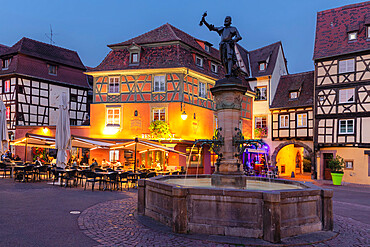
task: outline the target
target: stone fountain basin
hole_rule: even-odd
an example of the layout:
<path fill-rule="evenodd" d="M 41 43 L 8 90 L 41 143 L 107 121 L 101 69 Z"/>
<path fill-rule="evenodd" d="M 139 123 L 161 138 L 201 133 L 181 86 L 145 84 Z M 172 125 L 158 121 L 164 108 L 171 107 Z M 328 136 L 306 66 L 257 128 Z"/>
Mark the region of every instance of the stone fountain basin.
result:
<path fill-rule="evenodd" d="M 278 242 L 283 238 L 324 230 L 333 230 L 332 200 L 333 190 L 323 189 L 310 183 L 278 179 L 247 177 L 247 182 L 263 181 L 278 185 L 292 185 L 289 189 L 265 190 L 254 190 L 192 186 L 185 184 L 167 183 L 179 179 L 184 179 L 184 176 L 161 176 L 146 180 L 139 180 L 138 205 L 138 213 L 152 218 L 170 227 L 177 233 L 189 233 L 260 238 L 274 243 Z M 211 179 L 211 175 L 198 175 L 200 179 Z M 186 178 L 195 179 L 194 175 Z"/>

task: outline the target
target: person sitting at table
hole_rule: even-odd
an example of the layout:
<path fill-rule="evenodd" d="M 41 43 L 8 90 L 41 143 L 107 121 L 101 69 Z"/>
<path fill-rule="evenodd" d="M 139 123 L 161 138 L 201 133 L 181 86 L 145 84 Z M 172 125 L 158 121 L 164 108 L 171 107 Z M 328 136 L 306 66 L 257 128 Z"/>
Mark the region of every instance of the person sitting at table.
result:
<path fill-rule="evenodd" d="M 41 166 L 44 164 L 41 163 L 40 156 L 38 156 L 36 157 L 35 166 Z"/>
<path fill-rule="evenodd" d="M 98 167 L 99 167 L 99 165 L 95 158 L 92 159 L 92 165 L 91 163 L 90 169 L 92 170 Z"/>
<path fill-rule="evenodd" d="M 16 161 L 21 161 L 21 157 L 20 159 L 19 155 L 16 155 L 14 159 Z"/>

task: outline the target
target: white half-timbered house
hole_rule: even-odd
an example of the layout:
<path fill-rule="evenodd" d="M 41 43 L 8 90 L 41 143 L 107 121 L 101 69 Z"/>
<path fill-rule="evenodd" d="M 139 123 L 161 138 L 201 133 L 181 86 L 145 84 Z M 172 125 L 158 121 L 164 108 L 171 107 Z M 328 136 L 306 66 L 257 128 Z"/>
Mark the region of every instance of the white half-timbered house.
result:
<path fill-rule="evenodd" d="M 345 165 L 343 181 L 353 183 L 370 184 L 370 105 L 370 2 L 365 2 L 323 11 L 317 14 L 316 36 L 314 53 L 315 69 L 315 133 L 314 140 L 317 162 L 317 179 L 331 179 L 330 170 L 328 166 L 329 160 L 337 154 L 345 159 Z"/>
<path fill-rule="evenodd" d="M 1 98 L 4 102 L 7 108 L 8 126 L 10 132 L 14 133 L 17 125 L 24 126 L 35 126 L 56 125 L 58 117 L 58 98 L 63 91 L 67 94 L 70 112 L 71 125 L 81 125 L 88 116 L 88 91 L 90 88 L 85 73 L 86 69 L 78 56 L 77 52 L 40 42 L 27 38 L 23 38 L 11 47 L 0 46 L 0 55 L 1 65 L 0 74 L 0 86 Z"/>
<path fill-rule="evenodd" d="M 313 143 L 314 128 L 313 107 L 314 75 L 314 71 L 287 75 L 281 77 L 277 88 L 275 96 L 270 108 L 272 116 L 271 132 L 274 149 L 272 155 L 272 164 L 278 166 L 279 172 L 282 176 L 291 176 L 292 172 L 296 174 L 301 174 L 304 172 L 303 161 L 304 158 L 311 160 L 311 164 L 314 164 Z"/>

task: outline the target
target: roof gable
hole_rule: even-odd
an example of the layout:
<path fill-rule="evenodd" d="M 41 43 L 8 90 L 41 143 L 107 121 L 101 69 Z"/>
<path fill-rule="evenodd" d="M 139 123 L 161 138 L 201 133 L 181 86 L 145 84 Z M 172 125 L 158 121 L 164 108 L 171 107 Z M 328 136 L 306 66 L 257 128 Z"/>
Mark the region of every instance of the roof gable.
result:
<path fill-rule="evenodd" d="M 280 46 L 282 46 L 281 41 L 274 43 L 264 47 L 254 50 L 250 51 L 249 54 L 251 72 L 251 76 L 256 77 L 271 75 L 273 73 L 278 55 Z M 267 66 L 265 70 L 261 71 L 259 69 L 259 63 L 262 62 L 266 62 Z"/>
<path fill-rule="evenodd" d="M 85 66 L 82 63 L 77 53 L 77 52 L 56 46 L 47 44 L 24 37 L 19 41 L 11 47 L 9 48 L 3 53 L 0 55 L 7 55 L 14 54 L 18 53 L 34 57 L 64 65 L 70 66 L 76 68 L 83 70 L 86 70 Z"/>
<path fill-rule="evenodd" d="M 3 53 L 10 47 L 0 44 L 0 55 L 2 55 L 2 53 Z"/>
<path fill-rule="evenodd" d="M 309 106 L 313 105 L 314 78 L 314 70 L 306 72 L 281 76 L 276 92 L 274 99 L 271 105 L 271 108 L 291 108 Z M 293 100 L 289 98 L 289 93 L 292 91 L 300 91 L 298 98 Z"/>
<path fill-rule="evenodd" d="M 329 57 L 366 50 L 370 50 L 370 41 L 367 40 L 366 24 L 370 24 L 370 19 L 369 15 L 370 11 L 370 1 L 351 5 L 323 11 L 317 13 L 316 33 L 313 60 Z M 357 40 L 353 41 L 348 41 L 348 33 L 353 31 L 358 31 Z"/>
<path fill-rule="evenodd" d="M 181 30 L 167 23 L 159 27 L 148 32 L 128 40 L 123 42 L 109 45 L 107 46 L 113 49 L 121 49 L 122 47 L 126 47 L 131 45 L 134 43 L 138 45 L 143 45 L 159 43 L 163 43 L 177 41 L 182 42 L 194 48 L 203 53 L 208 54 L 216 59 L 219 59 L 219 54 L 218 50 L 214 48 L 207 41 L 202 41 L 209 45 L 210 51 L 206 52 L 202 46 L 198 43 L 199 39 L 197 39 Z"/>

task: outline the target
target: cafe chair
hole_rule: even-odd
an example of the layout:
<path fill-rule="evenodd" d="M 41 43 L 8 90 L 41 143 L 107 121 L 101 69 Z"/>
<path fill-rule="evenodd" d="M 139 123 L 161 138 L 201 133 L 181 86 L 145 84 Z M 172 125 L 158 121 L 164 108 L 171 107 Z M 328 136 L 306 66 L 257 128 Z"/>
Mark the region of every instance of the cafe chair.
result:
<path fill-rule="evenodd" d="M 128 172 L 124 172 L 120 174 L 119 175 L 119 179 L 118 183 L 120 184 L 121 190 L 122 192 L 122 185 L 125 184 L 127 189 L 128 185 Z"/>
<path fill-rule="evenodd" d="M 3 173 L 3 178 L 5 178 L 9 172 L 9 177 L 11 177 L 11 173 L 12 171 L 11 167 L 6 164 L 3 162 L 1 162 L 0 165 L 0 171 L 4 172 Z"/>
<path fill-rule="evenodd" d="M 96 179 L 96 175 L 95 172 L 91 171 L 86 171 L 85 174 L 86 179 L 85 184 L 84 190 L 86 190 L 86 185 L 89 183 L 93 184 L 92 185 L 92 191 L 94 191 L 94 187 L 96 182 L 98 182 L 100 181 Z"/>

